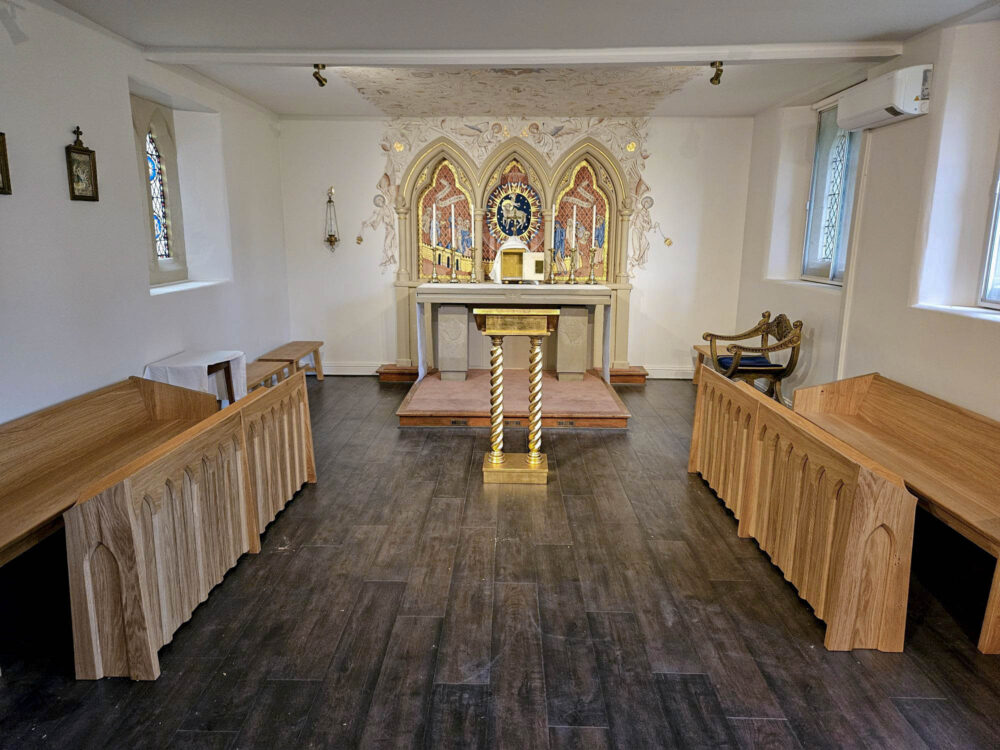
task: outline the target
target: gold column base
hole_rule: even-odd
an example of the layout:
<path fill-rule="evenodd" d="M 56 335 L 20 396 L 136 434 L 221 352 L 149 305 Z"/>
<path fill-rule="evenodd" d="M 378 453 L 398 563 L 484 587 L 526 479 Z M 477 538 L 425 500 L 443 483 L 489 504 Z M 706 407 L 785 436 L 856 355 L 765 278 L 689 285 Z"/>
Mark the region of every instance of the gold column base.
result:
<path fill-rule="evenodd" d="M 505 461 L 500 464 L 495 464 L 489 461 L 489 455 L 484 456 L 483 467 L 483 480 L 485 484 L 496 483 L 521 484 L 546 484 L 548 470 L 547 457 L 543 452 L 540 462 L 535 464 L 529 463 L 528 458 L 529 454 L 523 453 L 504 453 Z"/>

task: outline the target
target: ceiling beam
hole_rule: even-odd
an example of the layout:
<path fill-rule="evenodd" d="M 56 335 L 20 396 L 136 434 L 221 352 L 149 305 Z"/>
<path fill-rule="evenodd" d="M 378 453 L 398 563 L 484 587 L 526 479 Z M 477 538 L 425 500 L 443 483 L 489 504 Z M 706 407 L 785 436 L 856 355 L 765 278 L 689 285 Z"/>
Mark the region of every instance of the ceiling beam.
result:
<path fill-rule="evenodd" d="M 142 50 L 146 59 L 158 63 L 188 65 L 233 65 L 310 66 L 319 62 L 331 67 L 360 66 L 393 67 L 452 66 L 471 67 L 525 67 L 603 64 L 702 65 L 714 60 L 722 60 L 729 64 L 802 61 L 877 62 L 902 54 L 902 42 L 846 42 L 842 43 L 809 43 L 647 48 L 496 50 L 364 50 L 266 51 L 250 50 L 150 47 Z"/>

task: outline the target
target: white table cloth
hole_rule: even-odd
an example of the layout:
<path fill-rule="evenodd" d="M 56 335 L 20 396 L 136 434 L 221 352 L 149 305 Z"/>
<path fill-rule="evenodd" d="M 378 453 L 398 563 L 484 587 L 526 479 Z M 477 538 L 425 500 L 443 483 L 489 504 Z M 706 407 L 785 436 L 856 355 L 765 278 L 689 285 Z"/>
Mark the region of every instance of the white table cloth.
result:
<path fill-rule="evenodd" d="M 210 365 L 226 361 L 230 363 L 234 395 L 237 400 L 247 395 L 246 368 L 246 357 L 243 351 L 227 350 L 214 351 L 184 351 L 161 360 L 148 364 L 144 371 L 143 377 L 177 386 L 210 393 L 220 400 L 228 400 L 224 380 L 221 375 L 209 375 L 207 371 Z"/>

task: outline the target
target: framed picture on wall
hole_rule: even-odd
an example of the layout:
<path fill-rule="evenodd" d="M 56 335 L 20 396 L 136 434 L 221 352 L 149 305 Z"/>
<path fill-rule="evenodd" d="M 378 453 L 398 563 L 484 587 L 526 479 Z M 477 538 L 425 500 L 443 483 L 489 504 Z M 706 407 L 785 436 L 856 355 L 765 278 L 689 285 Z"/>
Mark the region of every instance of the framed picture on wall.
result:
<path fill-rule="evenodd" d="M 85 147 L 81 139 L 82 131 L 78 126 L 73 132 L 77 137 L 73 144 L 66 146 L 66 155 L 70 196 L 71 200 L 99 201 L 96 160 L 95 151 Z"/>
<path fill-rule="evenodd" d="M 4 133 L 0 131 L 0 195 L 8 195 L 12 194 L 11 184 L 9 170 L 9 165 L 6 144 L 6 138 Z"/>

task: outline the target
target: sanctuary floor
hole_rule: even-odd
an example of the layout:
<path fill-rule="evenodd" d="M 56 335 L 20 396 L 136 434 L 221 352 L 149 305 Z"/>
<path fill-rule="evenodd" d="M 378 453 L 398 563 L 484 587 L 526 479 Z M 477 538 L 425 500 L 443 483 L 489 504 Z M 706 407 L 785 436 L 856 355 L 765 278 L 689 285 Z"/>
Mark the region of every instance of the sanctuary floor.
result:
<path fill-rule="evenodd" d="M 246 555 L 161 653 L 162 676 L 156 682 L 74 681 L 63 538 L 60 533 L 0 570 L 0 747 L 169 747 L 173 748 L 380 747 L 644 748 L 663 747 L 997 747 L 1000 742 L 1000 657 L 979 656 L 974 647 L 976 608 L 981 616 L 991 572 L 987 563 L 920 512 L 905 654 L 825 652 L 822 625 L 752 541 L 737 539 L 734 520 L 699 479 L 685 474 L 694 392 L 689 381 L 656 381 L 617 389 L 633 416 L 628 432 L 548 430 L 543 437 L 553 471 L 548 487 L 483 485 L 479 468 L 488 439 L 485 428 L 397 428 L 395 413 L 409 386 L 380 386 L 373 378 L 330 378 L 308 382 L 319 483 L 303 490 L 266 531 L 262 555 Z M 509 430 L 509 449 L 525 451 L 525 430 Z M 959 567 L 942 571 L 940 560 L 958 556 Z"/>

